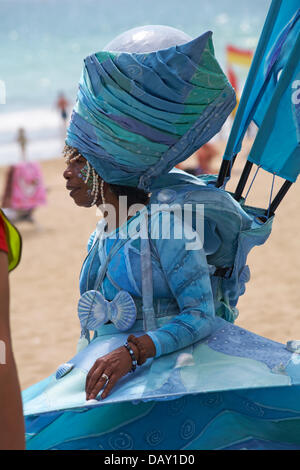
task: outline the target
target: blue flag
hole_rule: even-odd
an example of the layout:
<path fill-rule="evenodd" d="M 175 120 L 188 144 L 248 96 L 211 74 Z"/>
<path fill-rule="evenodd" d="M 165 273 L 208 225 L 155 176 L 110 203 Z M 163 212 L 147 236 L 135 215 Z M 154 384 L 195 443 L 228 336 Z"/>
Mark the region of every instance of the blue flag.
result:
<path fill-rule="evenodd" d="M 251 67 L 225 153 L 224 158 L 229 160 L 240 151 L 242 141 L 251 119 L 257 124 L 259 130 L 248 159 L 268 171 L 284 178 L 292 182 L 296 180 L 300 170 L 300 15 L 299 0 L 273 0 Z"/>

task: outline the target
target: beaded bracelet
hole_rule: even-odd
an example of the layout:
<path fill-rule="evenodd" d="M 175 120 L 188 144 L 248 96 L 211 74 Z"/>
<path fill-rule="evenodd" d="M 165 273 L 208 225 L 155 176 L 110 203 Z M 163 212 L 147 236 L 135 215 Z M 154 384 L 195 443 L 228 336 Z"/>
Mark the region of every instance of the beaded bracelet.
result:
<path fill-rule="evenodd" d="M 127 350 L 129 353 L 131 357 L 132 363 L 132 367 L 130 371 L 130 372 L 134 372 L 136 369 L 137 365 L 137 361 L 134 353 L 132 349 L 126 340 L 126 344 L 125 342 L 124 346 Z"/>
<path fill-rule="evenodd" d="M 147 359 L 147 351 L 144 345 L 140 339 L 141 338 L 135 337 L 135 336 L 131 334 L 127 339 L 127 342 L 130 342 L 136 346 L 139 352 L 139 357 L 137 363 L 139 366 L 145 363 Z"/>

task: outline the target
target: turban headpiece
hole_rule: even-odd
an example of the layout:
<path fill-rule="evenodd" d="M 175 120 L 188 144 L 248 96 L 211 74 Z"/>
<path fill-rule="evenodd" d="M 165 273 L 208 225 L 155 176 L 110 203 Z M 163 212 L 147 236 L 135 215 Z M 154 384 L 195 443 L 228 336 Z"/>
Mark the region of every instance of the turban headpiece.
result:
<path fill-rule="evenodd" d="M 66 144 L 76 148 L 86 158 L 100 176 L 108 183 L 137 187 L 146 191 L 151 190 L 151 185 L 157 176 L 168 172 L 174 166 L 188 157 L 218 132 L 235 105 L 235 93 L 215 58 L 212 40 L 212 35 L 210 31 L 193 40 L 186 40 L 187 36 L 174 28 L 154 26 L 134 29 L 126 33 L 121 41 L 115 40 L 110 43 L 108 50 L 119 46 L 123 51 L 105 50 L 88 56 L 85 60 L 76 103 L 67 133 Z M 154 37 L 155 41 L 149 41 L 149 35 Z M 129 46 L 126 38 L 130 37 Z M 151 50 L 155 45 L 158 50 Z M 133 49 L 138 52 L 127 52 Z"/>

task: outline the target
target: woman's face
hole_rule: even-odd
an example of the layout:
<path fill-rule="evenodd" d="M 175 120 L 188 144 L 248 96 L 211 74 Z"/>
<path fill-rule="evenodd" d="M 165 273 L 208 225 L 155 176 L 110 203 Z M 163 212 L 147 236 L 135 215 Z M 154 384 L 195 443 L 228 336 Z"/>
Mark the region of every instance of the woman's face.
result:
<path fill-rule="evenodd" d="M 66 187 L 70 192 L 70 195 L 78 206 L 87 207 L 91 207 L 94 197 L 91 193 L 92 189 L 92 184 L 91 180 L 85 183 L 87 172 L 87 162 L 85 158 L 80 155 L 78 159 L 68 162 L 67 163 L 67 167 L 62 176 L 67 180 Z"/>

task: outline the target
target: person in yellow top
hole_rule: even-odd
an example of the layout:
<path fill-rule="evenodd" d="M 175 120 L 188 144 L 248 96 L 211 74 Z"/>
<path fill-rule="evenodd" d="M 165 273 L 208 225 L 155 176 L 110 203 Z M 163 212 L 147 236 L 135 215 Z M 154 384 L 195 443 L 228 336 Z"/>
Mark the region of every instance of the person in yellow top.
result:
<path fill-rule="evenodd" d="M 0 209 L 0 450 L 13 450 L 25 448 L 24 427 L 24 423 L 19 381 L 12 346 L 9 317 L 9 286 L 8 273 L 14 269 L 19 263 L 21 255 L 21 238 L 19 233 L 15 227 L 10 223 Z"/>

